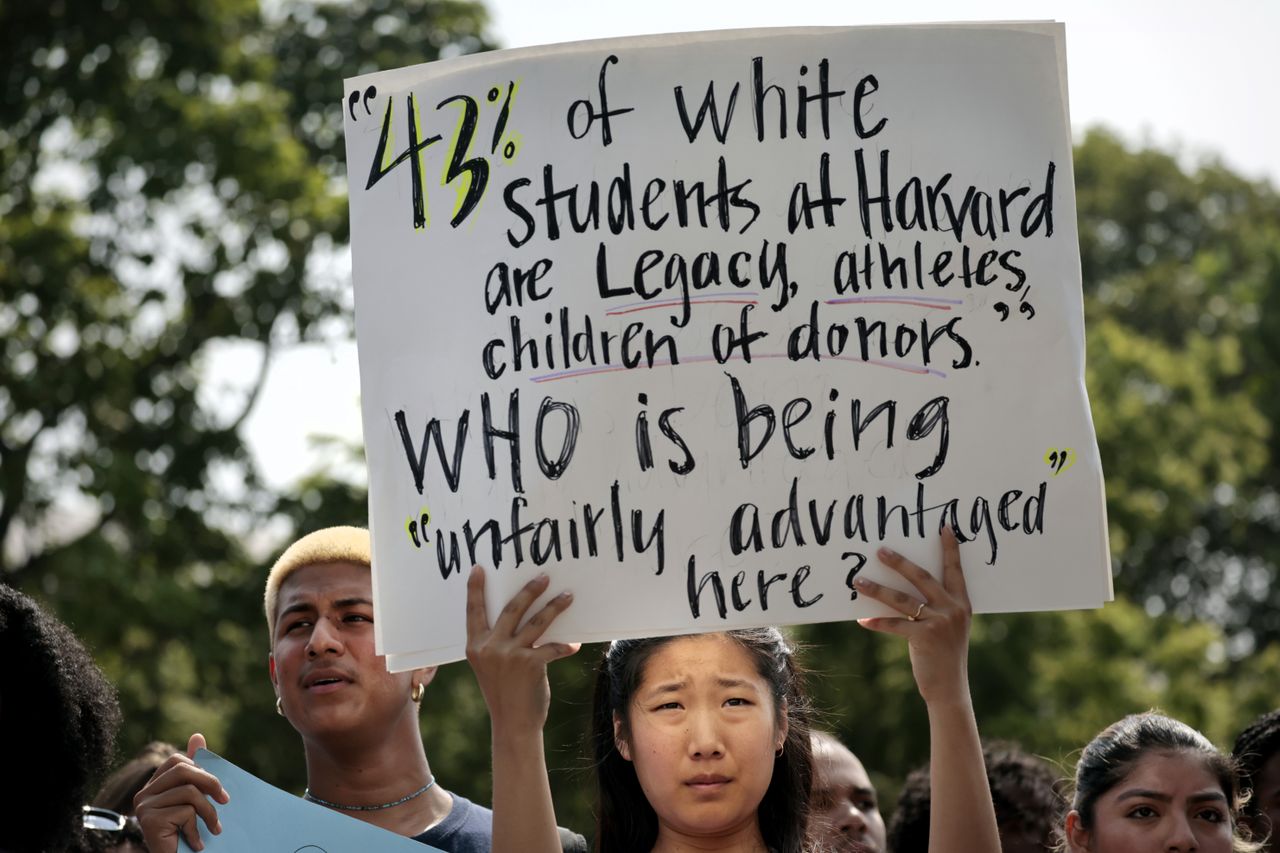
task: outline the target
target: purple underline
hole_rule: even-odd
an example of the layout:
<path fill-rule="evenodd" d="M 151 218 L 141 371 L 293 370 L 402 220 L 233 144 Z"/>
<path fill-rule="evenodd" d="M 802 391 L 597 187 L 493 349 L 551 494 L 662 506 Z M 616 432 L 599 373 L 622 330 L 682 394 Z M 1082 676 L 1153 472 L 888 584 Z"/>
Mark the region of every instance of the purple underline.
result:
<path fill-rule="evenodd" d="M 912 366 L 897 362 L 878 360 L 866 360 L 850 356 L 824 356 L 822 360 L 835 360 L 896 370 L 917 375 L 931 375 L 946 379 L 947 373 L 933 368 Z M 571 369 L 532 377 L 531 381 L 538 383 L 589 375 L 646 369 L 639 366 L 631 368 L 624 365 L 605 365 Z M 670 359 L 655 360 L 652 367 L 672 367 L 687 364 L 703 363 L 717 361 L 713 355 L 690 356 L 682 359 L 678 365 L 673 365 Z M 754 354 L 753 359 L 775 359 L 782 358 L 790 360 L 790 356 L 784 353 Z M 743 356 L 734 355 L 727 361 L 741 361 Z"/>
<path fill-rule="evenodd" d="M 758 292 L 737 291 L 729 293 L 712 293 L 692 295 L 688 296 L 689 302 L 718 298 L 735 298 L 749 296 L 759 296 Z M 612 306 L 608 310 L 617 310 L 641 306 L 653 305 L 654 306 L 683 303 L 683 297 L 661 301 L 645 300 L 617 306 Z"/>
<path fill-rule="evenodd" d="M 856 303 L 871 304 L 898 304 L 917 305 L 921 307 L 938 308 L 942 310 L 951 310 L 949 306 L 963 304 L 963 300 L 937 297 L 915 296 L 911 297 L 875 296 L 860 296 L 825 300 L 826 304 L 835 305 Z"/>
<path fill-rule="evenodd" d="M 682 301 L 676 300 L 668 302 L 642 305 L 635 307 L 614 309 L 606 312 L 606 316 L 619 316 L 631 314 L 640 311 L 680 306 Z M 705 299 L 698 301 L 696 305 L 721 304 L 731 304 L 754 305 L 759 303 L 754 299 L 741 299 L 728 297 L 713 299 Z M 696 304 L 691 301 L 690 306 Z"/>

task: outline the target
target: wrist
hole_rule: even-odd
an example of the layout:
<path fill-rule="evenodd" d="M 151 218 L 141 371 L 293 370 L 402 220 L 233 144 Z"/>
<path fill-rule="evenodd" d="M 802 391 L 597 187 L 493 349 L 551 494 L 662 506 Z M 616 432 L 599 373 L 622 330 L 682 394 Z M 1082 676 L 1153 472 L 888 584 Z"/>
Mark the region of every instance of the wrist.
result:
<path fill-rule="evenodd" d="M 495 724 L 491 727 L 492 748 L 495 754 L 520 758 L 525 758 L 536 753 L 539 758 L 543 758 L 543 732 L 541 728 L 531 728 L 526 726 L 516 730 Z"/>
<path fill-rule="evenodd" d="M 972 699 L 967 683 L 951 689 L 932 691 L 923 697 L 930 717 L 947 718 L 958 716 L 972 718 L 974 714 Z"/>

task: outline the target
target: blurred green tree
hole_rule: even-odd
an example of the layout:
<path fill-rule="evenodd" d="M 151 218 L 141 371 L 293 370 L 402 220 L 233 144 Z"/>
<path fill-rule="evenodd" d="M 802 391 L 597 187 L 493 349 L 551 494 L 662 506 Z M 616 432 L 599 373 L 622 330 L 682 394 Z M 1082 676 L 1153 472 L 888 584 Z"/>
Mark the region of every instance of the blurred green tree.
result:
<path fill-rule="evenodd" d="M 1255 716 L 1277 706 L 1274 685 L 1280 682 L 1280 646 L 1275 645 L 1237 662 L 1226 656 L 1226 637 L 1219 626 L 1166 614 L 1154 617 L 1122 598 L 1096 611 L 977 616 L 971 640 L 970 679 L 979 725 L 985 739 L 1014 739 L 1034 753 L 1046 757 L 1069 776 L 1079 749 L 1103 728 L 1123 715 L 1158 708 L 1201 729 L 1215 742 L 1228 748 L 1240 728 Z M 838 734 L 865 761 L 885 801 L 892 804 L 907 772 L 928 760 L 927 715 L 912 681 L 905 643 L 841 623 L 795 629 L 809 645 L 808 658 L 818 677 L 811 679 L 820 722 Z"/>
<path fill-rule="evenodd" d="M 1267 182 L 1250 182 L 1214 161 L 1185 169 L 1172 153 L 1150 149 L 1131 151 L 1111 134 L 1094 130 L 1075 150 L 1075 164 L 1088 348 L 1087 380 L 1104 467 L 1117 588 L 1153 611 L 1208 618 L 1228 629 L 1233 657 L 1280 639 L 1280 498 L 1275 485 L 1280 482 L 1280 396 L 1280 194 Z"/>
<path fill-rule="evenodd" d="M 218 0 L 196 3 L 53 0 L 0 4 L 0 558 L 0 579 L 40 595 L 85 638 L 118 684 L 129 724 L 121 747 L 127 751 L 156 736 L 180 741 L 195 727 L 258 772 L 289 785 L 302 779 L 300 752 L 283 722 L 272 718 L 260 614 L 263 551 L 290 531 L 281 514 L 272 536 L 261 527 L 276 511 L 276 496 L 264 487 L 239 433 L 274 354 L 293 343 L 351 336 L 349 285 L 333 265 L 347 238 L 347 211 L 340 150 L 342 80 L 346 76 L 489 48 L 482 5 L 452 0 L 357 0 L 353 2 Z M 245 374 L 223 389 L 203 380 L 210 365 L 231 358 Z M 343 520 L 362 518 L 363 504 L 353 498 Z"/>

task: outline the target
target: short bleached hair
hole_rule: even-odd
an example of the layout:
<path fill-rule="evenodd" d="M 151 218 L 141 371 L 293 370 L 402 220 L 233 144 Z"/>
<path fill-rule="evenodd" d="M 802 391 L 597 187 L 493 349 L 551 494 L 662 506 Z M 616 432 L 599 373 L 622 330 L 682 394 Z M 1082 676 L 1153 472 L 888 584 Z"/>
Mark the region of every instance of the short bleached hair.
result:
<path fill-rule="evenodd" d="M 302 537 L 287 548 L 273 566 L 267 578 L 264 595 L 264 608 L 268 626 L 270 640 L 274 640 L 279 590 L 283 582 L 296 570 L 308 566 L 340 562 L 350 562 L 371 567 L 371 541 L 368 529 L 350 526 L 338 526 L 315 531 Z"/>

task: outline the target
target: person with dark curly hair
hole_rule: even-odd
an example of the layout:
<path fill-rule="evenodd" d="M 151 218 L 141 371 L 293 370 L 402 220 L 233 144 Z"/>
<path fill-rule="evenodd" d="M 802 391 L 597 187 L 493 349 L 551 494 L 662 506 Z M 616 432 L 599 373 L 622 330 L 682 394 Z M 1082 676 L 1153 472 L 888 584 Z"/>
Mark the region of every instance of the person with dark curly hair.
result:
<path fill-rule="evenodd" d="M 1056 829 L 1060 825 L 1065 808 L 1059 777 L 1049 763 L 1026 752 L 1013 742 L 995 741 L 983 745 L 983 756 L 996 814 L 1002 853 L 1044 853 L 1054 849 Z M 930 805 L 929 768 L 927 764 L 908 775 L 888 830 L 888 848 L 893 853 L 922 853 L 928 849 Z"/>
<path fill-rule="evenodd" d="M 1276 830 L 1280 825 L 1280 708 L 1254 719 L 1237 737 L 1233 750 L 1233 757 L 1238 766 L 1242 787 L 1252 792 L 1244 807 L 1241 824 L 1247 828 L 1252 838 L 1264 842 L 1263 853 L 1276 853 L 1280 848 L 1276 841 Z"/>
<path fill-rule="evenodd" d="M 0 659 L 4 662 L 5 676 L 0 685 L 0 751 L 7 763 L 21 752 L 20 743 L 36 745 L 40 752 L 40 761 L 15 761 L 9 772 L 0 774 L 0 850 L 22 853 L 73 849 L 83 843 L 82 808 L 94 785 L 111 763 L 120 713 L 115 691 L 71 630 L 38 606 L 31 598 L 6 585 L 0 583 Z"/>

